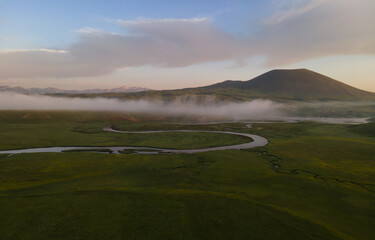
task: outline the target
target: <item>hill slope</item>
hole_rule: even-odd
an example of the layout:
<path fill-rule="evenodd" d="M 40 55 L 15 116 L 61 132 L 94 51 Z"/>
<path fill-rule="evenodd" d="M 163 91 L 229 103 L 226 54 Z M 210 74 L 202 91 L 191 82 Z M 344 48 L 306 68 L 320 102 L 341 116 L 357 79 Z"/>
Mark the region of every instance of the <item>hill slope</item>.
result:
<path fill-rule="evenodd" d="M 247 90 L 256 95 L 268 96 L 272 98 L 293 99 L 310 100 L 308 99 L 319 100 L 362 100 L 375 99 L 375 93 L 365 91 L 355 88 L 323 75 L 306 69 L 297 69 L 295 70 L 273 70 L 263 74 L 249 81 L 227 81 L 206 87 L 204 88 L 213 89 L 218 89 L 227 88 Z"/>

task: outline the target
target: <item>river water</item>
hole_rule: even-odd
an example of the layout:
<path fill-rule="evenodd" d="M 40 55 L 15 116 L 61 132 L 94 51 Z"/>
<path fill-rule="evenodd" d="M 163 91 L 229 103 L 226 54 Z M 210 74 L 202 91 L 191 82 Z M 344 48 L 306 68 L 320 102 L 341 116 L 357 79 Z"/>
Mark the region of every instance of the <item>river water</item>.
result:
<path fill-rule="evenodd" d="M 122 146 L 110 147 L 106 146 L 90 147 L 56 147 L 34 148 L 23 149 L 13 150 L 8 150 L 0 151 L 0 154 L 7 154 L 36 153 L 59 153 L 64 151 L 79 150 L 89 150 L 106 149 L 111 151 L 116 154 L 122 154 L 118 151 L 127 150 L 133 150 L 137 153 L 148 154 L 171 153 L 186 153 L 188 154 L 204 152 L 224 150 L 245 149 L 259 147 L 267 145 L 269 141 L 265 138 L 257 135 L 252 134 L 242 133 L 223 131 L 210 131 L 188 130 L 176 130 L 154 131 L 123 131 L 115 130 L 110 126 L 104 128 L 102 130 L 117 133 L 126 133 L 147 134 L 154 133 L 177 132 L 182 132 L 180 133 L 188 132 L 211 133 L 217 133 L 235 135 L 246 137 L 249 139 L 249 142 L 241 144 L 231 145 L 216 147 L 197 149 L 168 149 L 162 148 L 140 147 Z"/>

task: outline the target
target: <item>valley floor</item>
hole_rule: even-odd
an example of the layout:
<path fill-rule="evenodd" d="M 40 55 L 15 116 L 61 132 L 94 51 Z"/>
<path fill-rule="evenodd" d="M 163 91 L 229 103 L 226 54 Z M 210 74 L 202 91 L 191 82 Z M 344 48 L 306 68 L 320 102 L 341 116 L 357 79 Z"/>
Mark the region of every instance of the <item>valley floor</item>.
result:
<path fill-rule="evenodd" d="M 201 125 L 166 124 L 164 119 L 153 120 L 150 116 L 131 117 L 115 114 L 93 113 L 2 111 L 0 115 L 0 150 L 34 147 L 61 146 L 111 146 L 126 145 L 168 148 L 199 148 L 241 143 L 245 140 L 238 136 L 207 134 L 166 133 L 149 136 L 110 133 L 101 130 L 103 126 L 111 124 L 122 130 L 176 130 L 180 129 L 245 132 L 266 137 L 271 142 L 267 146 L 253 149 L 219 151 L 191 154 L 152 155 L 87 153 L 83 152 L 21 154 L 9 156 L 0 154 L 0 239 L 224 239 L 375 239 L 375 145 L 374 124 L 354 126 L 317 123 L 282 123 L 253 124 L 251 128 L 241 123 Z"/>

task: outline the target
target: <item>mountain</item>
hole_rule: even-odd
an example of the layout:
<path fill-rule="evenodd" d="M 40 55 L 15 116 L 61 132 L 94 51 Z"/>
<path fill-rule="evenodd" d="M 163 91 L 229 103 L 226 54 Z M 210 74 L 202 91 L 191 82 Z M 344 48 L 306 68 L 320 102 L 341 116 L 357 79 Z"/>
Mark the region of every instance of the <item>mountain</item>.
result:
<path fill-rule="evenodd" d="M 375 99 L 375 93 L 364 91 L 350 86 L 321 74 L 305 69 L 297 69 L 293 70 L 273 70 L 265 73 L 249 81 L 227 81 L 209 86 L 203 88 L 208 89 L 225 89 L 230 88 L 246 90 L 256 95 L 268 96 L 273 98 L 292 99 L 301 99 L 306 100 L 310 99 L 315 100 L 358 100 Z"/>
<path fill-rule="evenodd" d="M 293 70 L 273 70 L 247 81 L 232 81 L 230 80 L 212 85 L 203 87 L 171 90 L 166 90 L 126 93 L 113 93 L 87 94 L 81 94 L 80 97 L 102 97 L 126 99 L 161 99 L 165 101 L 170 101 L 177 98 L 182 98 L 182 100 L 188 100 L 194 97 L 194 100 L 203 101 L 209 96 L 213 96 L 220 101 L 234 101 L 238 102 L 251 100 L 259 98 L 269 99 L 279 101 L 326 101 L 330 100 L 341 101 L 352 101 L 375 100 L 375 93 L 364 91 L 353 87 L 323 75 L 306 69 L 295 69 Z M 65 96 L 78 96 L 71 94 L 65 94 Z"/>
<path fill-rule="evenodd" d="M 4 86 L 0 86 L 0 92 L 13 92 L 25 94 L 88 94 L 109 93 L 123 93 L 136 92 L 147 91 L 151 89 L 139 87 L 131 87 L 123 86 L 118 88 L 104 89 L 97 89 L 75 90 L 64 90 L 56 88 L 24 88 L 19 86 L 15 87 Z"/>

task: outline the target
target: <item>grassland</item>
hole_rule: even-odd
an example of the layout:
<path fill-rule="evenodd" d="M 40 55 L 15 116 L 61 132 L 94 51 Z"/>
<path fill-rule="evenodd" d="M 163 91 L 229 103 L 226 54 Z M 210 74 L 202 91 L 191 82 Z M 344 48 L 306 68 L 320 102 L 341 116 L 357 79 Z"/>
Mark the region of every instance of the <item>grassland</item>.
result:
<path fill-rule="evenodd" d="M 211 147 L 244 143 L 250 141 L 245 137 L 214 133 L 194 133 L 196 132 L 184 133 L 173 132 L 167 133 L 143 134 L 120 134 L 102 131 L 103 126 L 110 124 L 120 125 L 124 122 L 121 114 L 96 113 L 48 112 L 10 112 L 1 112 L 0 117 L 0 130 L 1 134 L 0 143 L 0 150 L 41 147 L 62 146 L 136 146 L 181 149 L 190 149 L 206 147 Z M 135 130 L 139 129 L 138 124 L 124 124 L 128 126 L 128 130 Z M 147 124 L 152 124 L 154 121 L 146 121 Z"/>
<path fill-rule="evenodd" d="M 88 153 L 47 153 L 0 156 L 0 239 L 224 239 L 375 239 L 375 136 L 366 134 L 374 125 L 352 126 L 309 123 L 275 124 L 254 124 L 251 130 L 241 123 L 209 125 L 194 125 L 166 124 L 143 117 L 136 120 L 109 114 L 96 113 L 0 112 L 1 132 L 1 148 L 21 146 L 28 147 L 82 142 L 91 145 L 116 144 L 126 145 L 130 143 L 158 146 L 171 143 L 170 147 L 209 145 L 243 140 L 234 136 L 191 136 L 181 135 L 172 141 L 168 139 L 174 136 L 155 135 L 152 139 L 142 140 L 133 135 L 104 133 L 100 130 L 103 124 L 114 124 L 122 130 L 194 129 L 207 130 L 227 130 L 252 133 L 267 137 L 271 143 L 265 147 L 255 149 L 222 151 L 193 154 L 149 155 L 123 155 Z M 274 164 L 280 167 L 274 172 Z"/>
<path fill-rule="evenodd" d="M 350 129 L 353 131 L 366 136 L 375 137 L 375 122 L 370 122 L 370 123 L 354 126 Z"/>

